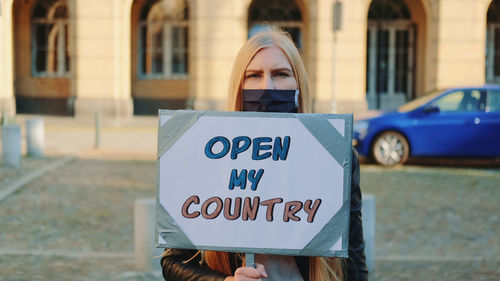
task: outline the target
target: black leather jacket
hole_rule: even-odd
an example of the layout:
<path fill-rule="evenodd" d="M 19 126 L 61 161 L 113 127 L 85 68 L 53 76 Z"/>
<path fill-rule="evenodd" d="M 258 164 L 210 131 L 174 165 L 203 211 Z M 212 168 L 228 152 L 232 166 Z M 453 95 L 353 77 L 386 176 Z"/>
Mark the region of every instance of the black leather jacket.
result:
<path fill-rule="evenodd" d="M 351 183 L 351 201 L 350 220 L 349 243 L 349 257 L 346 261 L 344 268 L 344 272 L 345 280 L 362 281 L 368 280 L 368 273 L 364 251 L 365 246 L 363 236 L 361 213 L 361 207 L 362 203 L 361 192 L 359 183 L 360 179 L 360 171 L 358 155 L 353 148 L 353 159 Z M 161 261 L 163 274 L 166 281 L 223 281 L 226 275 L 212 270 L 202 262 L 199 254 L 195 258 L 191 259 L 196 254 L 196 250 L 167 249 Z M 309 280 L 306 272 L 308 272 L 308 266 L 303 257 L 296 257 L 296 261 L 305 281 Z M 230 261 L 234 272 L 237 267 L 241 266 L 242 261 L 236 255 L 230 254 Z"/>

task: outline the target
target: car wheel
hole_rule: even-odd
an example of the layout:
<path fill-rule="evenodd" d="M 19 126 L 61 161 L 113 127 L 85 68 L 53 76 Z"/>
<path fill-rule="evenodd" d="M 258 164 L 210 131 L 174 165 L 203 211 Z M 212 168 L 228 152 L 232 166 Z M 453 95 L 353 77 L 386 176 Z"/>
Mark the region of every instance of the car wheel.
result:
<path fill-rule="evenodd" d="M 372 154 L 376 162 L 382 165 L 387 166 L 392 166 L 398 164 L 403 164 L 408 159 L 409 153 L 409 147 L 408 142 L 404 136 L 397 132 L 393 131 L 387 131 L 378 136 L 375 141 L 372 148 Z"/>

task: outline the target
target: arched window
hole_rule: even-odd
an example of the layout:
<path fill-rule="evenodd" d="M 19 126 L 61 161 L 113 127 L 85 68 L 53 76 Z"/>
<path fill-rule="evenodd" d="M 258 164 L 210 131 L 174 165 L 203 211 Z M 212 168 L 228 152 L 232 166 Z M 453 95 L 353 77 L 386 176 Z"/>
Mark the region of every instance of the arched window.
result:
<path fill-rule="evenodd" d="M 31 17 L 32 21 L 32 75 L 40 77 L 63 77 L 68 76 L 70 69 L 69 40 L 68 11 L 66 0 L 39 0 L 35 6 Z"/>
<path fill-rule="evenodd" d="M 376 0 L 370 6 L 368 14 L 368 20 L 397 20 L 404 19 L 408 20 L 412 17 L 405 3 L 401 0 Z"/>
<path fill-rule="evenodd" d="M 494 0 L 490 5 L 487 14 L 487 22 L 486 45 L 486 81 L 489 83 L 500 83 L 500 0 Z"/>
<path fill-rule="evenodd" d="M 189 16 L 187 0 L 153 0 L 147 2 L 143 7 L 140 15 L 139 61 L 138 65 L 139 69 L 139 77 L 143 79 L 159 79 L 186 78 L 188 71 L 188 22 Z"/>
<path fill-rule="evenodd" d="M 368 105 L 369 109 L 391 110 L 403 104 L 413 97 L 416 29 L 415 25 L 411 20 L 411 13 L 407 6 L 403 0 L 372 0 L 368 13 L 367 52 L 366 88 Z"/>
<path fill-rule="evenodd" d="M 248 20 L 248 37 L 250 37 L 267 26 L 268 25 L 280 28 L 290 33 L 294 42 L 300 50 L 302 47 L 302 27 L 303 27 L 301 11 L 295 0 L 254 0 L 250 6 Z"/>

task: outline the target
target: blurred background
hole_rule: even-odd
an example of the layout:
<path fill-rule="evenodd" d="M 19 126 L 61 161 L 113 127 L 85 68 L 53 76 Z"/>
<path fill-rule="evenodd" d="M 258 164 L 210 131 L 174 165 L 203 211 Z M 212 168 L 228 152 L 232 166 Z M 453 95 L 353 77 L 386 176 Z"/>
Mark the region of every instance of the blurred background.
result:
<path fill-rule="evenodd" d="M 499 1 L 483 0 L 372 0 L 235 0 L 231 1 L 217 0 L 85 0 L 2 0 L 0 14 L 0 107 L 10 113 L 37 113 L 68 116 L 86 116 L 98 110 L 105 116 L 126 117 L 155 113 L 158 108 L 193 108 L 205 110 L 224 109 L 228 80 L 234 57 L 245 40 L 265 24 L 280 27 L 289 32 L 300 50 L 310 78 L 315 112 L 347 112 L 362 113 L 368 110 L 389 110 L 435 89 L 496 82 L 500 76 L 499 36 L 500 24 Z"/>
<path fill-rule="evenodd" d="M 485 102 L 478 110 L 488 113 L 490 153 L 450 159 L 439 157 L 414 159 L 413 140 L 401 129 L 395 143 L 408 149 L 386 165 L 377 159 L 371 140 L 362 151 L 361 188 L 377 207 L 369 213 L 375 218 L 370 280 L 500 280 L 500 191 L 499 148 L 500 126 L 498 88 L 462 88 L 500 83 L 500 0 L 0 0 L 0 107 L 2 114 L 2 161 L 0 167 L 0 280 L 160 280 L 158 250 L 150 266 L 139 266 L 134 246 L 134 205 L 137 199 L 155 197 L 156 179 L 157 109 L 224 110 L 230 72 L 236 52 L 249 37 L 267 25 L 279 27 L 289 32 L 300 52 L 309 75 L 314 113 L 353 113 L 356 121 L 394 110 L 429 93 L 452 88 L 467 89 Z M 483 146 L 478 140 L 486 133 L 475 132 L 467 145 Z M 358 133 L 369 134 L 368 120 L 357 124 Z M 475 115 L 469 116 L 474 124 L 485 123 Z M 400 166 L 405 152 L 411 163 Z M 432 108 L 426 113 L 437 114 L 446 110 Z M 373 134 L 373 143 L 385 131 Z M 382 165 L 372 164 L 372 156 Z M 467 90 L 460 90 L 465 98 Z"/>

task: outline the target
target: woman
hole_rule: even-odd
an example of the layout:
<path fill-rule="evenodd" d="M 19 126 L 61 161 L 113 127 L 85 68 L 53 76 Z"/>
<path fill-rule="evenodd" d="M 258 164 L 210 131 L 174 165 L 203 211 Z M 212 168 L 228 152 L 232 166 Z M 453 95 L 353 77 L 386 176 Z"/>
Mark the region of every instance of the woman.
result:
<path fill-rule="evenodd" d="M 258 33 L 244 44 L 237 56 L 234 64 L 229 86 L 228 105 L 228 110 L 239 111 L 247 110 L 259 102 L 252 90 L 259 89 L 266 89 L 267 100 L 257 107 L 259 111 L 279 111 L 307 113 L 311 111 L 308 83 L 306 72 L 297 49 L 287 34 L 273 30 Z M 367 275 L 361 221 L 361 192 L 359 186 L 359 164 L 357 155 L 353 155 L 353 165 L 351 191 L 351 202 L 349 248 L 349 259 L 328 258 L 322 257 L 294 257 L 289 259 L 298 270 L 298 279 L 314 281 L 353 280 L 367 280 Z M 242 255 L 220 252 L 206 251 L 200 252 L 184 250 L 168 249 L 162 259 L 163 274 L 166 280 L 232 281 L 249 280 L 260 280 L 268 277 L 264 266 L 259 263 L 256 268 L 244 267 L 244 259 Z M 295 106 L 273 107 L 268 106 L 270 101 L 295 100 Z M 291 99 L 278 97 L 280 95 L 288 95 L 295 92 L 295 97 Z M 280 90 L 299 90 L 297 91 L 278 91 Z"/>

